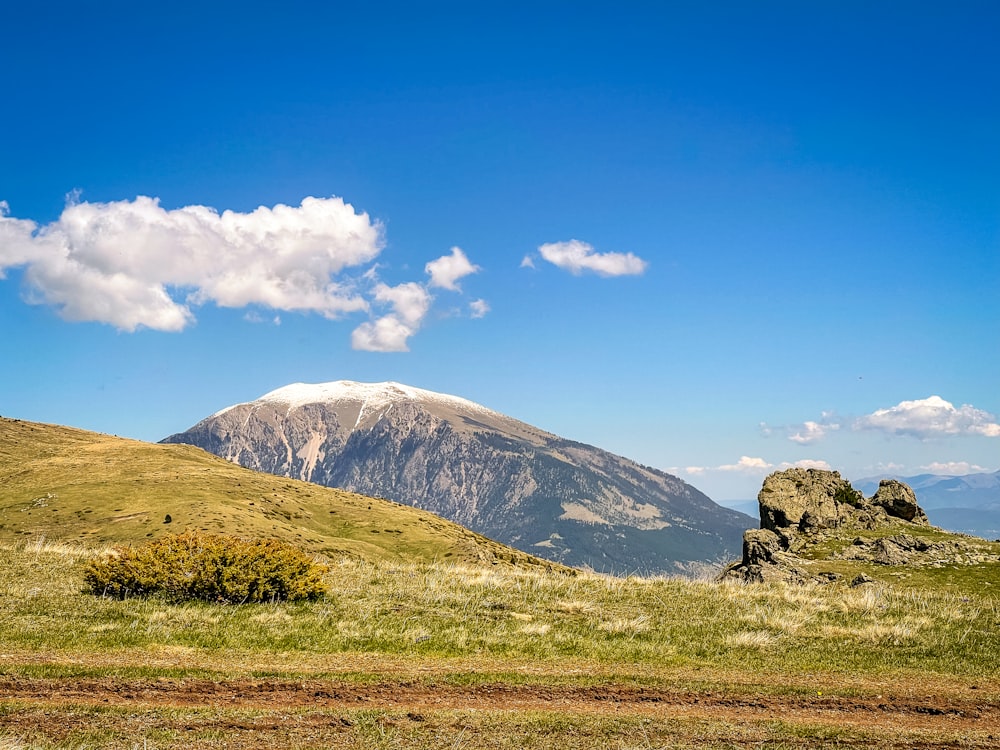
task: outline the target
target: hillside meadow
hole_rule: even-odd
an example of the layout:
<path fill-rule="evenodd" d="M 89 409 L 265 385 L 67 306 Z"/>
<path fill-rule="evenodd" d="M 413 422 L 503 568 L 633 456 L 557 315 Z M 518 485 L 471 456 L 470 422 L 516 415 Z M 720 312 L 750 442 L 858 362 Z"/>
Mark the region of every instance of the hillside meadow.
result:
<path fill-rule="evenodd" d="M 506 565 L 558 567 L 483 537 L 435 515 L 403 504 L 247 470 L 192 446 L 153 444 L 66 427 L 0 417 L 0 539 L 38 538 L 78 540 L 92 546 L 120 543 L 136 544 L 185 530 L 258 538 L 277 538 L 318 554 L 400 562 L 434 560 Z"/>
<path fill-rule="evenodd" d="M 846 583 L 856 568 L 844 567 L 842 580 L 824 586 L 754 585 L 661 578 L 616 578 L 559 568 L 406 506 L 247 471 L 194 448 L 150 445 L 61 427 L 0 419 L 0 748 L 408 748 L 527 749 L 1000 747 L 1000 600 L 995 591 L 999 546 L 988 545 L 970 563 L 908 572 L 863 568 L 877 582 L 852 588 Z M 182 529 L 276 538 L 295 544 L 325 563 L 328 594 L 314 602 L 249 604 L 169 603 L 159 597 L 110 599 L 84 591 L 84 569 L 114 544 L 139 544 Z M 822 549 L 814 564 L 832 564 Z"/>
<path fill-rule="evenodd" d="M 10 748 L 276 747 L 635 748 L 666 747 L 1000 747 L 1000 603 L 996 598 L 902 589 L 886 586 L 754 586 L 660 579 L 631 579 L 437 563 L 330 560 L 330 595 L 314 603 L 251 605 L 171 604 L 155 599 L 113 600 L 82 592 L 82 570 L 93 549 L 38 541 L 0 547 L 0 735 Z"/>

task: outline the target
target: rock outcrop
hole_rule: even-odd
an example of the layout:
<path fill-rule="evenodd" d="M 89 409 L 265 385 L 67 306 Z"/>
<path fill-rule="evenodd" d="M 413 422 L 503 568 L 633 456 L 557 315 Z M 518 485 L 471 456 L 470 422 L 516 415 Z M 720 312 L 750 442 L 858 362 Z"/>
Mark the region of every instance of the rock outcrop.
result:
<path fill-rule="evenodd" d="M 897 480 L 882 480 L 875 494 L 867 499 L 836 471 L 796 468 L 770 474 L 766 479 L 758 496 L 760 510 L 760 528 L 745 531 L 742 561 L 727 569 L 722 576 L 750 582 L 785 581 L 802 583 L 816 577 L 807 572 L 806 561 L 798 553 L 836 532 L 842 534 L 847 530 L 872 531 L 906 525 L 929 527 L 927 516 L 919 506 L 911 488 Z M 931 551 L 932 545 L 905 533 L 873 540 L 856 539 L 850 553 L 841 555 L 841 559 L 864 560 L 883 565 L 900 565 L 912 560 L 914 555 Z M 830 574 L 818 577 L 830 581 Z"/>

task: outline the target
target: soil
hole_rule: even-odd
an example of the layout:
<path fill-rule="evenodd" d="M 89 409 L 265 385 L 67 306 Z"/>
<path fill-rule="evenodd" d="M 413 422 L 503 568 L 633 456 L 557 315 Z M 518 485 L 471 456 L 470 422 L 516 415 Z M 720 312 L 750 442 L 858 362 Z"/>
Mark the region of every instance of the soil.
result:
<path fill-rule="evenodd" d="M 212 707 L 215 727 L 228 735 L 227 747 L 268 747 L 267 736 L 294 715 L 300 729 L 313 725 L 350 727 L 359 709 L 380 709 L 404 722 L 420 723 L 449 711 L 500 712 L 551 712 L 573 716 L 648 717 L 652 719 L 689 719 L 740 724 L 778 720 L 787 725 L 838 727 L 860 737 L 868 731 L 879 737 L 906 737 L 905 747 L 1000 747 L 1000 703 L 991 690 L 987 696 L 975 685 L 941 694 L 886 693 L 877 695 L 822 695 L 751 693 L 610 684 L 595 686 L 563 685 L 550 686 L 497 683 L 462 686 L 395 679 L 369 684 L 323 679 L 290 680 L 264 679 L 224 681 L 164 678 L 148 681 L 101 678 L 37 678 L 0 676 L 0 698 L 9 708 L 0 713 L 0 731 L 19 731 L 56 740 L 64 737 L 78 712 L 67 707 L 127 707 L 136 711 Z M 161 729 L 183 729 L 192 712 L 161 712 Z M 939 741 L 941 737 L 958 737 L 967 732 L 975 736 L 972 744 Z M 247 744 L 239 744 L 240 731 L 248 737 Z M 178 726 L 170 727 L 170 715 Z"/>

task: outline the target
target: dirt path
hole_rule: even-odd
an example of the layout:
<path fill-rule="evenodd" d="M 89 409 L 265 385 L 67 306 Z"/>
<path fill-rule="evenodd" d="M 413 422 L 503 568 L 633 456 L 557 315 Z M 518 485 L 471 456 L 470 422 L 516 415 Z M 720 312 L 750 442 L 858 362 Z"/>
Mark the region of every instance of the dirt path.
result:
<path fill-rule="evenodd" d="M 315 709 L 328 711 L 379 708 L 418 716 L 423 712 L 454 710 L 561 712 L 569 714 L 636 715 L 742 721 L 778 718 L 784 722 L 877 728 L 881 731 L 925 729 L 954 732 L 995 727 L 1000 744 L 1000 702 L 982 699 L 973 688 L 962 694 L 924 696 L 889 694 L 872 696 L 816 695 L 733 694 L 720 690 L 703 692 L 610 684 L 598 686 L 552 686 L 497 684 L 466 686 L 438 685 L 407 681 L 394 681 L 365 684 L 326 680 L 247 680 L 225 681 L 162 678 L 148 682 L 110 679 L 23 678 L 0 678 L 0 700 L 24 704 L 153 707 L 200 707 L 287 710 Z"/>

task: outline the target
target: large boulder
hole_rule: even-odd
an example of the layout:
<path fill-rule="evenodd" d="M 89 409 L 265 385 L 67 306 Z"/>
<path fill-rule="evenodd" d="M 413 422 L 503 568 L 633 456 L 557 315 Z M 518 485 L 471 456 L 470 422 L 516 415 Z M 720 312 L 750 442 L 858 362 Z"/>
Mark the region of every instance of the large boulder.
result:
<path fill-rule="evenodd" d="M 758 497 L 760 511 L 761 527 L 774 531 L 794 527 L 804 530 L 839 526 L 849 515 L 863 503 L 863 496 L 835 471 L 794 468 L 772 474 L 766 478 Z"/>
<path fill-rule="evenodd" d="M 878 489 L 871 499 L 873 505 L 883 508 L 888 515 L 921 525 L 930 525 L 926 514 L 918 505 L 915 494 L 909 486 L 896 480 L 885 479 L 880 481 Z"/>
<path fill-rule="evenodd" d="M 732 569 L 722 576 L 753 583 L 780 582 L 803 583 L 806 579 L 806 574 L 795 565 L 797 557 L 786 551 L 786 541 L 775 532 L 761 528 L 748 530 L 744 533 L 743 548 L 743 562 L 738 569 Z"/>

